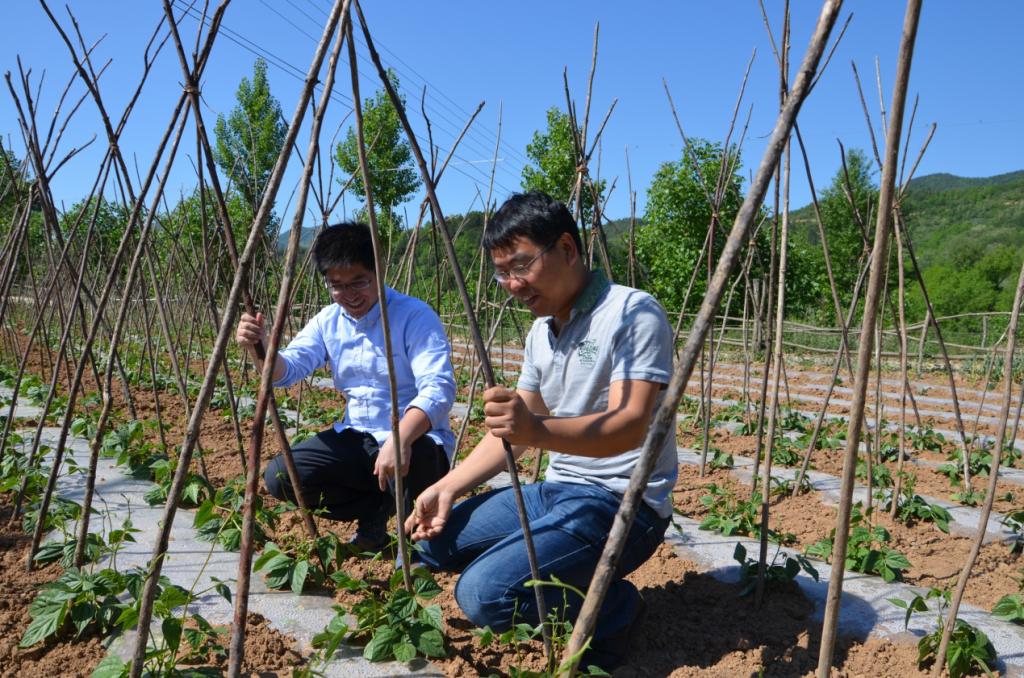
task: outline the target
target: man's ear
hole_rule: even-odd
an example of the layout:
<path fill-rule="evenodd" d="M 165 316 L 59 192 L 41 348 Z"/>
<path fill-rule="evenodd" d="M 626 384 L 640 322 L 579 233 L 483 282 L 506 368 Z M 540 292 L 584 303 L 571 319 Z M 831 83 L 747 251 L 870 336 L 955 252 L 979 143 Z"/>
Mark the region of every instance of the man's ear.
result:
<path fill-rule="evenodd" d="M 556 248 L 563 256 L 568 266 L 573 267 L 577 262 L 581 255 L 577 247 L 574 239 L 567 233 L 562 233 L 557 242 Z"/>

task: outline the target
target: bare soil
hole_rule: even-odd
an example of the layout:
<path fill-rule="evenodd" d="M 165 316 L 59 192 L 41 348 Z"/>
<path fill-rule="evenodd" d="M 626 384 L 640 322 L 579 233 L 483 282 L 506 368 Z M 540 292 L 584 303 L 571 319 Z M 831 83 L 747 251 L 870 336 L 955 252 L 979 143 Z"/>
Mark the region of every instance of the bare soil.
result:
<path fill-rule="evenodd" d="M 630 661 L 615 673 L 622 676 L 724 676 L 755 675 L 798 676 L 813 675 L 819 643 L 820 623 L 810 620 L 811 606 L 796 586 L 771 593 L 761 611 L 739 596 L 738 586 L 717 581 L 694 563 L 679 557 L 666 545 L 630 577 L 648 601 L 648 613 L 630 642 Z M 0 533 L 0 663 L 2 675 L 88 674 L 104 654 L 99 638 L 57 643 L 32 650 L 17 650 L 16 645 L 28 622 L 27 609 L 37 586 L 60 575 L 55 565 L 27 575 L 21 566 L 27 550 L 27 536 L 5 527 Z M 446 675 L 509 675 L 515 668 L 541 669 L 544 661 L 537 643 L 518 648 L 494 647 L 482 650 L 453 598 L 455 575 L 439 574 L 440 596 L 451 656 L 439 663 Z M 905 553 L 914 565 L 906 580 L 926 586 L 941 585 L 953 578 L 969 542 L 944 535 L 929 525 L 895 526 L 884 516 L 874 517 L 894 534 L 893 547 Z M 916 669 L 916 648 L 911 644 L 845 639 L 840 644 L 833 676 L 924 675 Z M 200 439 L 206 471 L 217 487 L 243 472 L 238 433 L 224 410 L 211 410 L 204 420 Z M 798 547 L 825 536 L 834 525 L 834 509 L 824 508 L 816 494 L 773 502 L 772 527 L 795 534 Z M 1001 594 L 1015 592 L 1019 566 L 1004 545 L 990 545 L 983 550 L 967 593 L 967 601 L 989 608 Z M 303 660 L 291 639 L 268 629 L 265 620 L 249 618 L 246 672 L 272 676 Z M 699 519 L 704 510 L 699 501 L 709 480 L 745 491 L 728 471 L 713 471 L 704 479 L 697 478 L 695 468 L 682 466 L 675 504 L 682 513 Z M 184 439 L 187 418 L 176 392 L 160 392 L 161 417 L 171 426 L 164 436 L 172 447 Z M 349 575 L 383 583 L 392 574 L 393 562 L 351 558 L 343 564 Z M 139 419 L 155 420 L 156 409 L 152 391 L 140 389 L 132 392 Z M 739 452 L 751 441 L 714 433 L 714 445 Z M 299 517 L 291 513 L 278 526 L 278 535 L 293 534 L 302 530 Z M 278 453 L 274 432 L 268 431 L 261 452 L 262 465 Z M 49 373 L 48 355 L 36 354 L 29 367 L 44 377 Z M 321 520 L 320 526 L 348 539 L 353 527 Z M 471 425 L 460 452 L 468 451 L 483 432 Z M 320 405 L 341 412 L 343 402 L 327 396 Z M 334 596 L 343 605 L 354 603 L 351 594 L 339 590 Z M 241 426 L 241 450 L 249 443 L 248 422 Z M 917 491 L 929 494 L 924 478 Z M 791 388 L 800 376 L 790 371 Z M 123 413 L 125 404 L 118 393 L 119 410 Z M 95 387 L 87 375 L 86 385 Z"/>

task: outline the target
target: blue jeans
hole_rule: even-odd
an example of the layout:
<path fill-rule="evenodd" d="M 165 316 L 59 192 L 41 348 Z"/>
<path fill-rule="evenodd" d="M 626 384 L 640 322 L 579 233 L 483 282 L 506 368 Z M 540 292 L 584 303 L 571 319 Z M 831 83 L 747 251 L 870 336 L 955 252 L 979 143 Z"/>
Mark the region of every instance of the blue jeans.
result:
<path fill-rule="evenodd" d="M 510 487 L 468 498 L 454 507 L 441 535 L 422 543 L 421 559 L 432 568 L 462 572 L 455 589 L 456 599 L 469 620 L 478 626 L 489 626 L 496 631 L 508 630 L 515 623 L 539 623 L 534 591 L 524 585 L 532 579 L 515 499 Z M 522 490 L 542 581 L 550 581 L 553 576 L 586 592 L 621 501 L 621 496 L 594 485 L 545 482 L 523 485 Z M 637 513 L 618 564 L 617 577 L 608 590 L 597 620 L 594 642 L 623 631 L 633 619 L 640 599 L 636 587 L 622 578 L 647 561 L 661 542 L 670 519 L 660 517 L 644 503 Z M 575 621 L 583 600 L 572 592 L 546 585 L 543 589 L 548 612 L 562 608 L 566 619 Z"/>

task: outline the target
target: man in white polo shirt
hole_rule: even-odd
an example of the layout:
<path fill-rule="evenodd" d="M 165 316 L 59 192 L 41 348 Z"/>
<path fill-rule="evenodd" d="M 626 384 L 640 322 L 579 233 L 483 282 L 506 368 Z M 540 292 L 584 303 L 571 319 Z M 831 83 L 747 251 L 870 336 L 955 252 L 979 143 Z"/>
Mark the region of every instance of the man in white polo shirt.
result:
<path fill-rule="evenodd" d="M 514 498 L 509 488 L 476 495 L 453 507 L 455 500 L 506 468 L 502 439 L 510 442 L 517 457 L 530 447 L 551 451 L 544 481 L 522 487 L 542 580 L 554 577 L 584 590 L 589 584 L 645 437 L 672 371 L 672 332 L 663 308 L 646 292 L 609 283 L 602 272 L 587 269 L 576 224 L 564 205 L 543 193 L 513 195 L 495 214 L 482 243 L 493 259 L 496 280 L 537 317 L 526 340 L 522 372 L 515 390 L 497 386 L 484 392 L 487 434 L 465 461 L 421 494 L 405 527 L 422 543 L 421 560 L 434 568 L 461 571 L 455 597 L 471 622 L 503 632 L 519 621 L 539 623 L 533 591 L 524 584 L 532 578 Z M 661 542 L 671 516 L 671 492 L 677 473 L 674 439 L 667 438 L 619 562 L 618 580 L 610 587 L 599 616 L 589 655 L 583 661 L 609 669 L 621 662 L 627 636 L 644 606 L 637 588 L 623 578 L 647 560 Z M 548 610 L 561 609 L 573 621 L 583 600 L 558 588 L 544 587 Z"/>

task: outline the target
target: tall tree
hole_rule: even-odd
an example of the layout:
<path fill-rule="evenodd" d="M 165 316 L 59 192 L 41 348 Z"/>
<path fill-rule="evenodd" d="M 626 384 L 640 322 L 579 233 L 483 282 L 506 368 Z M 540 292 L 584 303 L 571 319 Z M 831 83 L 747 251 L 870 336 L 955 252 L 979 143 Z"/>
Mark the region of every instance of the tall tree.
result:
<path fill-rule="evenodd" d="M 707 198 L 714 195 L 724 156 L 721 145 L 702 139 L 691 139 L 691 148 L 680 160 L 663 163 L 657 171 L 648 190 L 643 225 L 636 233 L 636 247 L 638 258 L 646 270 L 648 290 L 670 309 L 680 309 L 688 281 L 698 261 L 712 219 L 712 208 Z M 742 201 L 740 163 L 733 150 L 729 157 L 733 162 L 732 172 L 725 181 L 713 246 L 712 261 L 716 261 Z M 706 276 L 698 274 L 689 302 L 692 309 L 704 295 Z M 706 258 L 700 266 L 707 268 Z"/>
<path fill-rule="evenodd" d="M 259 57 L 254 64 L 252 81 L 243 76 L 236 93 L 237 104 L 228 116 L 219 115 L 215 127 L 216 145 L 214 153 L 217 163 L 225 174 L 232 179 L 234 185 L 254 214 L 285 139 L 287 127 L 283 120 L 280 104 L 271 93 L 266 75 L 267 63 Z"/>
<path fill-rule="evenodd" d="M 523 167 L 521 186 L 525 191 L 538 190 L 568 204 L 577 180 L 577 157 L 569 115 L 553 106 L 546 112 L 547 126 L 545 131 L 537 130 L 526 149 L 527 156 L 532 164 Z M 586 224 L 592 220 L 593 198 L 591 191 L 584 189 L 581 204 L 583 220 Z M 602 180 L 596 183 L 598 196 L 603 195 L 606 183 Z M 577 136 L 582 132 L 577 127 Z"/>
<path fill-rule="evenodd" d="M 837 290 L 844 309 L 849 302 L 864 256 L 870 252 L 867 239 L 875 218 L 879 190 L 874 182 L 870 161 L 862 150 L 854 148 L 846 151 L 845 168 L 839 167 L 830 184 L 821 194 L 819 201 L 823 226 L 828 242 L 831 262 Z M 828 322 L 834 320 L 834 310 L 828 292 L 829 288 L 817 226 L 811 223 L 802 231 L 808 246 L 807 255 L 812 259 L 818 286 L 823 291 L 825 300 L 818 310 L 822 320 Z"/>
<path fill-rule="evenodd" d="M 362 102 L 364 137 L 367 141 L 367 162 L 374 203 L 380 213 L 378 220 L 387 241 L 401 228 L 403 220 L 395 211 L 396 207 L 407 200 L 420 186 L 421 182 L 415 169 L 409 144 L 403 137 L 400 119 L 383 86 Z M 365 201 L 366 192 L 359 167 L 358 143 L 355 129 L 350 127 L 344 140 L 337 145 L 335 155 L 338 164 L 345 173 L 354 177 L 351 186 L 352 190 Z M 388 76 L 395 89 L 399 89 L 399 80 L 394 71 L 389 69 Z"/>

